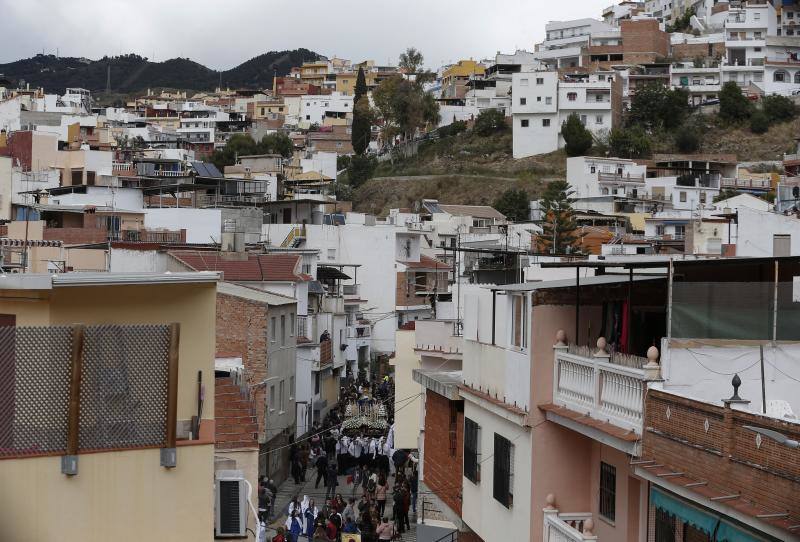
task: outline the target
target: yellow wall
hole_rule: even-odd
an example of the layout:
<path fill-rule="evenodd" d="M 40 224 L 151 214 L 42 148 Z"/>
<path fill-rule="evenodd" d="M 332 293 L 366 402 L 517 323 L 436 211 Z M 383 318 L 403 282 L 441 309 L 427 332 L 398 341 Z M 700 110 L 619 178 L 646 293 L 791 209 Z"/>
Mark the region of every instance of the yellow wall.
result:
<path fill-rule="evenodd" d="M 11 542 L 41 542 L 45 541 L 74 542 L 162 542 L 213 541 L 213 444 L 178 447 L 177 468 L 167 469 L 160 466 L 160 450 L 154 449 L 80 455 L 79 474 L 70 478 L 60 473 L 60 457 L 0 460 L 0 539 Z"/>
<path fill-rule="evenodd" d="M 446 80 L 450 77 L 466 77 L 474 74 L 479 76 L 485 72 L 485 68 L 477 62 L 473 60 L 461 60 L 456 64 L 445 70 L 442 75 L 442 78 Z"/>
<path fill-rule="evenodd" d="M 404 448 L 417 449 L 420 428 L 422 397 L 412 400 L 408 398 L 423 391 L 421 385 L 413 381 L 412 374 L 413 369 L 421 368 L 420 360 L 414 351 L 415 341 L 415 332 L 410 330 L 397 330 L 395 339 L 396 347 L 395 357 L 389 361 L 394 368 L 395 393 L 396 403 L 399 399 L 403 403 L 395 408 L 395 448 Z"/>

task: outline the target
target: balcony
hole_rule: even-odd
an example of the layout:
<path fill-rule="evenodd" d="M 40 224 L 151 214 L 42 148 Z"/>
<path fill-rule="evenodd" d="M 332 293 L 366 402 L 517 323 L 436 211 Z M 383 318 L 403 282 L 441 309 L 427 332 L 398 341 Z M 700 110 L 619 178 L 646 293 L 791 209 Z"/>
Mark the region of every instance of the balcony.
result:
<path fill-rule="evenodd" d="M 307 315 L 297 315 L 297 322 L 296 335 L 298 338 L 298 342 L 312 342 L 316 341 L 318 336 L 317 329 L 317 324 L 315 315 L 305 316 Z M 305 339 L 307 340 L 300 340 Z"/>
<path fill-rule="evenodd" d="M 626 354 L 606 352 L 606 340 L 601 337 L 597 343 L 597 348 L 566 345 L 561 341 L 555 347 L 555 357 L 553 381 L 553 404 L 556 409 L 548 409 L 548 416 L 554 411 L 557 418 L 566 418 L 565 426 L 576 425 L 607 433 L 619 440 L 617 447 L 633 454 L 638 447 L 635 441 L 640 440 L 643 430 L 643 414 L 644 398 L 648 380 L 659 380 L 658 351 L 653 346 L 648 352 L 648 359 Z"/>
<path fill-rule="evenodd" d="M 543 511 L 544 520 L 543 525 L 543 542 L 577 542 L 594 541 L 599 540 L 597 536 L 592 533 L 594 525 L 591 513 L 561 513 L 554 507 L 555 501 L 555 497 L 551 494 L 547 496 L 548 501 L 548 505 Z"/>
<path fill-rule="evenodd" d="M 609 173 L 602 173 L 598 173 L 598 182 L 601 183 L 624 184 L 628 184 L 628 183 L 644 185 L 645 181 L 644 175 L 619 174 Z"/>
<path fill-rule="evenodd" d="M 367 339 L 371 337 L 371 326 L 367 324 L 356 324 L 358 325 L 347 326 L 347 337 L 350 339 Z"/>
<path fill-rule="evenodd" d="M 727 178 L 722 178 L 719 185 L 723 188 L 752 189 L 753 190 L 771 190 L 771 183 L 769 179 L 749 179 Z"/>

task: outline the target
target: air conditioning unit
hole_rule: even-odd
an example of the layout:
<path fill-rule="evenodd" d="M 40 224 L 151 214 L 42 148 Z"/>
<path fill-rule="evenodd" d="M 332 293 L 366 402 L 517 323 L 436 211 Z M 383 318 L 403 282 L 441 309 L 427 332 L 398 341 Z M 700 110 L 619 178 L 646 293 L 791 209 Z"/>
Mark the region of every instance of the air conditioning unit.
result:
<path fill-rule="evenodd" d="M 247 508 L 247 490 L 244 475 L 241 470 L 220 470 L 215 473 L 215 538 L 233 538 L 246 536 Z"/>

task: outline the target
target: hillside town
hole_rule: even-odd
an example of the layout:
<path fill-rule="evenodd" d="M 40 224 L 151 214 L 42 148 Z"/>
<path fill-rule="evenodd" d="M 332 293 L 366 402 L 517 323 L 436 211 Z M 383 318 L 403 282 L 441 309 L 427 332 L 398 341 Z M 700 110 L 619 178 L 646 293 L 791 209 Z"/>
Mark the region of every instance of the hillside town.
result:
<path fill-rule="evenodd" d="M 0 82 L 0 540 L 88 542 L 158 540 L 514 542 L 800 542 L 800 125 L 800 6 L 793 0 L 626 0 L 573 20 L 543 22 L 545 40 L 513 51 L 436 66 L 402 42 L 395 62 L 319 56 L 272 75 L 272 86 L 202 89 L 151 88 L 123 96 L 110 90 L 127 75 L 108 68 L 106 88 L 49 88 L 6 72 Z M 551 170 L 528 184 L 501 169 L 515 184 L 495 199 L 441 196 L 451 178 L 410 174 L 434 153 L 437 159 L 496 161 L 488 143 L 507 144 L 507 161 Z M 376 211 L 362 204 L 382 177 L 401 186 L 419 176 L 432 184 L 425 196 Z M 730 134 L 748 143 L 731 152 L 715 143 Z M 492 177 L 465 172 L 491 192 Z"/>

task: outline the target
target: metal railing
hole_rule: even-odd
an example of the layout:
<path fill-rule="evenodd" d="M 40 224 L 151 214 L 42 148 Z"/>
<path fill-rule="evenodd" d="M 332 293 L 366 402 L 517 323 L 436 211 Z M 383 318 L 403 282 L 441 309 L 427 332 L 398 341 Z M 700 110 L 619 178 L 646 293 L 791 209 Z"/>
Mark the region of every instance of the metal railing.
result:
<path fill-rule="evenodd" d="M 641 435 L 643 422 L 644 396 L 646 383 L 644 370 L 615 363 L 609 354 L 575 354 L 564 348 L 555 350 L 553 396 L 554 403 L 578 412 L 586 412 L 592 418 L 608 422 Z M 629 356 L 621 357 L 617 354 L 617 361 L 630 362 Z"/>
<path fill-rule="evenodd" d="M 301 240 L 305 239 L 306 235 L 306 230 L 304 225 L 297 227 L 293 227 L 287 235 L 287 236 L 281 244 L 281 248 L 296 248 L 299 244 Z"/>
<path fill-rule="evenodd" d="M 367 325 L 355 325 L 347 327 L 347 334 L 348 338 L 367 338 L 371 337 L 371 326 Z"/>
<path fill-rule="evenodd" d="M 598 173 L 598 182 L 630 183 L 644 184 L 645 182 L 644 175 L 636 175 L 624 174 L 624 175 L 609 173 Z"/>

